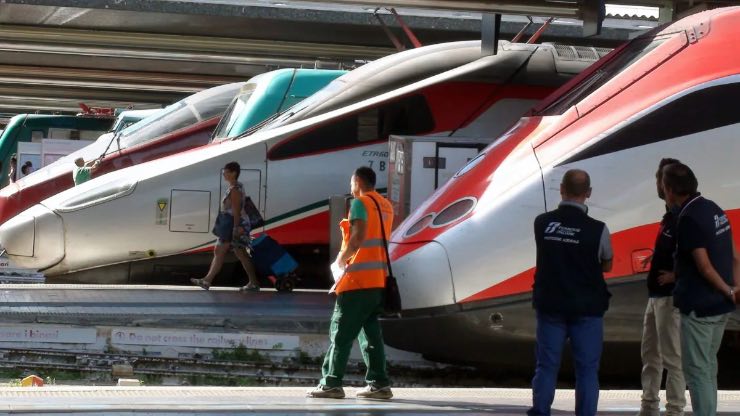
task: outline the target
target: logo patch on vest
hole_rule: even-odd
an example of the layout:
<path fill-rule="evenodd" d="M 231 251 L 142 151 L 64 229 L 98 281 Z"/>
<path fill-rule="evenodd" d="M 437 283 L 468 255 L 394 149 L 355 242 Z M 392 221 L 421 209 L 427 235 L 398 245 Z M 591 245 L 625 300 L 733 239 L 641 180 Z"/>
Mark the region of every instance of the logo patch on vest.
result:
<path fill-rule="evenodd" d="M 552 222 L 550 223 L 549 223 L 545 230 L 545 234 L 549 234 L 553 233 L 560 227 L 561 223 L 559 222 Z"/>
<path fill-rule="evenodd" d="M 579 240 L 569 237 L 575 237 L 581 232 L 581 228 L 568 227 L 562 226 L 562 223 L 558 222 L 550 222 L 543 232 L 546 234 L 551 234 L 544 237 L 545 240 L 556 241 L 573 244 L 578 244 L 581 242 Z"/>
<path fill-rule="evenodd" d="M 726 214 L 720 215 L 722 216 L 716 215 L 714 217 L 715 226 L 716 230 L 715 235 L 718 236 L 730 230 L 730 226 L 729 221 Z"/>

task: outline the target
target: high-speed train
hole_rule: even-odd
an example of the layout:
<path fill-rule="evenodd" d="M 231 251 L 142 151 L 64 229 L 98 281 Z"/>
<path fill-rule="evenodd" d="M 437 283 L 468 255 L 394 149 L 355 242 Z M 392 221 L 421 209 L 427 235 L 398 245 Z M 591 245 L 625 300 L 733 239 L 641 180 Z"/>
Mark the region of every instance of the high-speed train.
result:
<path fill-rule="evenodd" d="M 72 175 L 74 160 L 81 157 L 86 161 L 101 159 L 100 166 L 96 169 L 94 177 L 128 166 L 207 144 L 215 127 L 226 109 L 245 83 L 233 83 L 216 87 L 194 94 L 155 113 L 116 134 L 110 133 L 102 135 L 93 143 L 58 160 L 11 184 L 0 190 L 0 223 L 4 222 L 26 209 L 48 197 L 74 186 Z"/>
<path fill-rule="evenodd" d="M 101 136 L 95 143 L 77 151 L 0 190 L 0 223 L 46 198 L 73 186 L 71 173 L 74 167 L 73 161 L 80 156 L 87 161 L 100 158 L 102 162 L 93 175 L 97 176 L 125 167 L 152 160 L 207 144 L 215 137 L 220 139 L 238 136 L 262 121 L 291 107 L 314 93 L 345 72 L 340 70 L 294 69 L 281 69 L 255 76 L 244 83 L 234 83 L 216 87 L 197 93 L 165 108 L 115 135 L 115 132 Z"/>
<path fill-rule="evenodd" d="M 605 339 L 612 348 L 639 345 L 647 292 L 645 283 L 646 259 L 651 253 L 665 204 L 656 196 L 654 175 L 661 157 L 674 157 L 686 162 L 698 175 L 700 191 L 726 210 L 732 222 L 740 225 L 740 166 L 736 161 L 740 150 L 740 113 L 736 104 L 740 93 L 740 7 L 702 12 L 641 36 L 619 48 L 554 93 L 481 152 L 394 230 L 390 251 L 404 306 L 403 318 L 384 320 L 384 336 L 389 345 L 440 360 L 497 366 L 507 363 L 532 363 L 532 348 L 521 348 L 534 340 L 535 322 L 531 299 L 535 262 L 534 217 L 559 205 L 559 181 L 568 169 L 577 168 L 590 172 L 593 194 L 587 202 L 591 216 L 605 222 L 610 229 L 614 253 L 613 271 L 605 276 L 613 296 L 605 320 Z M 737 314 L 727 329 L 740 330 Z"/>
<path fill-rule="evenodd" d="M 498 55 L 480 58 L 480 42 L 461 42 L 455 46 L 437 45 L 402 53 L 414 58 L 416 65 L 402 65 L 396 56 L 370 63 L 338 79 L 325 88 L 335 93 L 321 91 L 261 130 L 238 140 L 228 140 L 105 175 L 43 201 L 0 226 L 0 241 L 16 266 L 42 269 L 47 276 L 62 281 L 131 282 L 168 277 L 191 277 L 206 272 L 214 239 L 210 232 L 223 191 L 221 168 L 234 159 L 242 165 L 241 180 L 266 219 L 265 230 L 278 241 L 293 248 L 327 246 L 329 238 L 328 196 L 347 193 L 347 177 L 357 166 L 373 162 L 382 179 L 387 167 L 387 139 L 390 134 L 467 136 L 480 134 L 484 131 L 502 131 L 535 103 L 596 60 L 601 51 L 549 45 L 502 44 Z M 319 106 L 328 112 L 301 119 L 302 114 Z M 371 89 L 385 91 L 373 97 Z"/>

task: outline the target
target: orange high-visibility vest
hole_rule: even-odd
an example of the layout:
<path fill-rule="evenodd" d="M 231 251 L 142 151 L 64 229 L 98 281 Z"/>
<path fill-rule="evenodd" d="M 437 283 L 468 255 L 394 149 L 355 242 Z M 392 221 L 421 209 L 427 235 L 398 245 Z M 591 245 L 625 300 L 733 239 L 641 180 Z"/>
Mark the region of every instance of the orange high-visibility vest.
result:
<path fill-rule="evenodd" d="M 378 210 L 375 204 L 370 198 L 375 199 L 381 208 L 387 238 L 390 237 L 393 214 L 392 203 L 374 191 L 358 198 L 363 204 L 368 215 L 365 237 L 358 251 L 349 261 L 345 270 L 345 274 L 337 284 L 336 293 L 356 290 L 378 288 L 384 288 L 387 271 L 386 257 Z M 346 218 L 340 224 L 343 238 L 342 251 L 347 247 L 350 235 L 349 222 Z"/>

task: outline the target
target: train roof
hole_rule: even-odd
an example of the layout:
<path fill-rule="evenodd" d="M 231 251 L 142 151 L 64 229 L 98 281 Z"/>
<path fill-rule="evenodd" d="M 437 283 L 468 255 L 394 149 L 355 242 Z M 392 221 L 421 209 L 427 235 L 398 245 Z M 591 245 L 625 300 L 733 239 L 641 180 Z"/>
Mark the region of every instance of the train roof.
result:
<path fill-rule="evenodd" d="M 439 44 L 412 49 L 387 56 L 364 65 L 338 78 L 291 110 L 271 124 L 271 127 L 309 118 L 398 88 L 473 61 L 480 57 L 480 41 L 459 41 Z"/>
<path fill-rule="evenodd" d="M 571 76 L 594 62 L 608 51 L 589 48 L 568 49 L 569 53 L 551 44 L 538 45 L 512 44 L 502 44 L 502 53 L 477 59 L 469 63 L 396 89 L 373 95 L 368 98 L 310 118 L 268 129 L 264 128 L 249 136 L 246 140 L 226 141 L 115 171 L 49 198 L 51 205 L 60 204 L 61 209 L 69 209 L 70 201 L 77 201 L 82 198 L 81 194 L 93 188 L 101 189 L 107 186 L 121 186 L 170 172 L 183 166 L 192 164 L 224 154 L 245 146 L 250 146 L 256 143 L 266 143 L 268 148 L 291 136 L 323 124 L 339 119 L 442 82 L 461 79 L 492 79 L 492 77 L 506 78 L 490 69 L 507 65 L 509 75 L 514 64 L 521 66 L 524 59 L 527 64 L 511 79 L 523 82 L 562 83 L 562 79 L 556 79 L 566 73 Z"/>
<path fill-rule="evenodd" d="M 538 85 L 558 85 L 562 83 L 562 74 L 572 75 L 581 71 L 608 53 L 610 49 L 578 46 L 547 44 L 520 44 L 501 41 L 498 55 L 481 57 L 481 41 L 464 41 L 447 43 L 419 48 L 395 54 L 370 63 L 338 78 L 318 92 L 266 125 L 268 129 L 306 119 L 375 97 L 396 91 L 404 87 L 441 74 L 449 74 L 436 82 L 441 82 L 454 79 L 471 81 L 504 82 L 508 81 Z M 529 51 L 535 51 L 525 71 L 519 72 L 510 80 L 512 65 L 520 65 L 519 59 L 509 55 Z"/>

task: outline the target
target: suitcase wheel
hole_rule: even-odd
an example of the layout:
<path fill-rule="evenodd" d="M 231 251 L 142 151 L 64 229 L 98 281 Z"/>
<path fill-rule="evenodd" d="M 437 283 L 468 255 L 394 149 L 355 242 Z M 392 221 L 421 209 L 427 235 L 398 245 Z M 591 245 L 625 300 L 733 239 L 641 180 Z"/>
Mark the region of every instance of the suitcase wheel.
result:
<path fill-rule="evenodd" d="M 295 288 L 295 283 L 292 278 L 288 277 L 279 277 L 275 283 L 275 287 L 278 292 L 290 292 Z"/>

